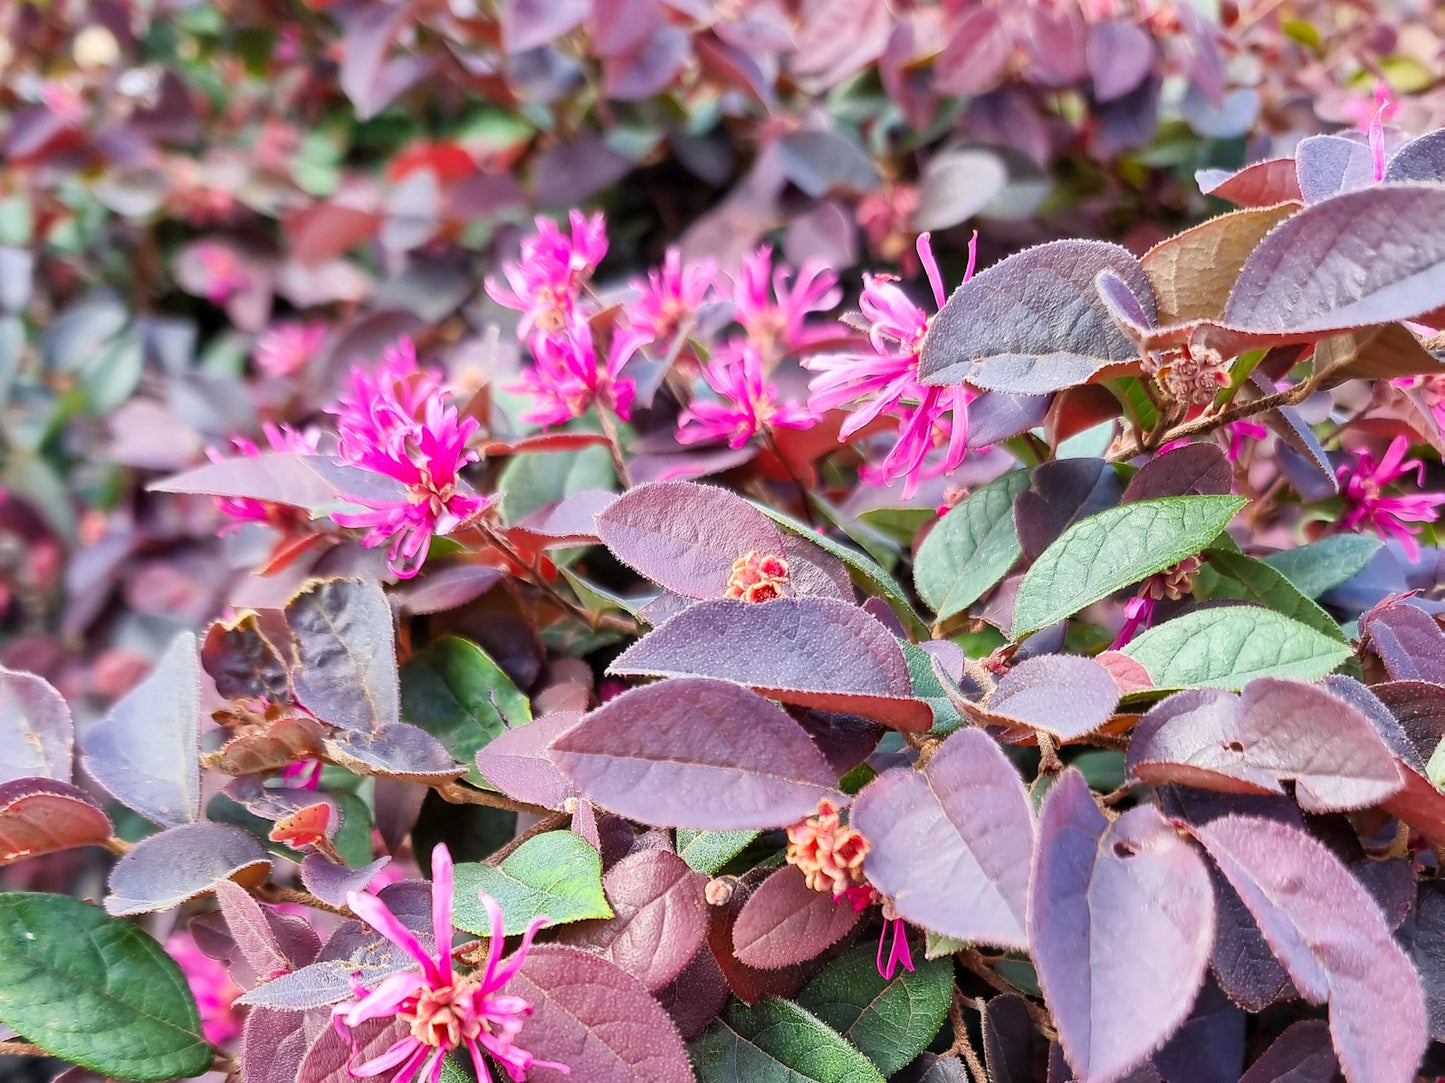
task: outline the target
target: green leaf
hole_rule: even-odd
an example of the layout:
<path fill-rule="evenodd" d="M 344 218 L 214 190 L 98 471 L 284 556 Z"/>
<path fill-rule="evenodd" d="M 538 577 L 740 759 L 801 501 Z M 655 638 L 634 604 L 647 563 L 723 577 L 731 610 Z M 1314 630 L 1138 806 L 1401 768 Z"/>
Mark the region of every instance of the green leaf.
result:
<path fill-rule="evenodd" d="M 1273 676 L 1312 681 L 1326 676 L 1350 655 L 1349 647 L 1281 614 L 1255 606 L 1233 605 L 1190 611 L 1144 632 L 1122 650 L 1145 666 L 1157 689 L 1216 687 L 1237 691 L 1254 678 Z"/>
<path fill-rule="evenodd" d="M 855 581 L 861 579 L 865 590 L 882 596 L 894 610 L 905 627 L 926 637 L 930 634 L 928 628 L 909 602 L 904 589 L 892 575 L 869 557 L 820 533 L 801 521 L 760 503 L 752 502 L 757 508 L 784 528 L 806 539 L 843 562 L 854 575 Z"/>
<path fill-rule="evenodd" d="M 1014 500 L 1029 486 L 1030 474 L 1028 470 L 1015 470 L 974 492 L 939 520 L 916 551 L 913 577 L 920 597 L 935 610 L 939 623 L 964 611 L 1001 580 L 1021 554 L 1013 513 Z"/>
<path fill-rule="evenodd" d="M 510 525 L 529 514 L 584 489 L 611 489 L 615 476 L 608 448 L 600 445 L 590 445 L 574 451 L 524 453 L 511 457 L 501 471 L 497 481 L 497 489 L 502 492 L 500 509 L 504 522 Z"/>
<path fill-rule="evenodd" d="M 930 960 L 936 960 L 950 957 L 960 951 L 964 951 L 972 946 L 970 942 L 947 936 L 925 929 L 925 959 Z"/>
<path fill-rule="evenodd" d="M 502 911 L 506 936 L 522 933 L 536 916 L 547 916 L 549 926 L 613 916 L 602 889 L 602 865 L 600 855 L 581 837 L 569 831 L 551 831 L 531 838 L 498 865 L 466 864 L 456 866 L 454 891 L 455 925 L 477 935 L 491 935 L 490 924 L 477 896 L 481 890 L 495 899 Z"/>
<path fill-rule="evenodd" d="M 16 892 L 0 895 L 0 1019 L 28 1040 L 67 1060 L 104 1075 L 133 1080 L 164 1080 L 197 1076 L 210 1066 L 213 1051 L 201 1036 L 197 1005 L 178 966 L 153 939 L 127 922 L 107 916 L 100 908 L 68 897 L 41 893 Z"/>
<path fill-rule="evenodd" d="M 440 1083 L 474 1083 L 473 1077 L 461 1063 L 455 1053 L 448 1055 L 444 1060 L 440 1077 Z"/>
<path fill-rule="evenodd" d="M 1354 577 L 1367 565 L 1382 545 L 1378 538 L 1355 534 L 1336 534 L 1297 548 L 1270 554 L 1263 561 L 1289 579 L 1302 594 L 1313 599 Z"/>
<path fill-rule="evenodd" d="M 745 849 L 749 843 L 762 832 L 753 830 L 717 831 L 679 829 L 677 833 L 677 852 L 693 870 L 713 876 L 730 861 Z"/>
<path fill-rule="evenodd" d="M 1301 593 L 1287 577 L 1270 565 L 1239 553 L 1210 549 L 1207 554 L 1209 565 L 1224 575 L 1210 587 L 1208 597 L 1242 599 L 1254 602 L 1293 619 L 1343 643 L 1349 642 L 1337 622 L 1315 602 Z"/>
<path fill-rule="evenodd" d="M 883 1075 L 858 1049 L 813 1015 L 792 1002 L 768 996 L 750 1007 L 735 1000 L 688 1048 L 699 1083 L 884 1083 Z"/>
<path fill-rule="evenodd" d="M 933 712 L 933 724 L 929 732 L 938 735 L 947 734 L 964 724 L 964 720 L 948 695 L 933 665 L 933 656 L 916 645 L 905 641 L 900 641 L 908 667 L 915 697 L 924 700 Z"/>
<path fill-rule="evenodd" d="M 479 785 L 488 785 L 476 767 L 476 753 L 512 725 L 531 721 L 530 704 L 502 669 L 476 644 L 453 635 L 438 639 L 410 659 L 400 670 L 401 718 L 435 736 L 458 762 L 467 766 L 467 780 Z"/>
<path fill-rule="evenodd" d="M 878 973 L 873 946 L 866 945 L 855 948 L 829 963 L 797 996 L 797 1004 L 831 1027 L 865 1054 L 885 1077 L 902 1069 L 930 1044 L 947 1015 L 953 991 L 953 965 L 947 958 L 920 962 L 913 971 L 902 970 L 889 982 Z"/>
<path fill-rule="evenodd" d="M 1041 554 L 1019 584 L 1012 633 L 1015 638 L 1073 615 L 1089 605 L 1205 549 L 1248 501 L 1237 496 L 1201 495 L 1138 501 L 1111 508 L 1075 523 Z"/>

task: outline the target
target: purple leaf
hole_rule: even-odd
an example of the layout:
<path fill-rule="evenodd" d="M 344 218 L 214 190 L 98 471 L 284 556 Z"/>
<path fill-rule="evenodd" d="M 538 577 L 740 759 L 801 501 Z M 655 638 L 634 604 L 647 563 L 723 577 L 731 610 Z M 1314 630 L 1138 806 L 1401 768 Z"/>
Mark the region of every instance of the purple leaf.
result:
<path fill-rule="evenodd" d="M 1163 1079 L 1189 1079 L 1193 1083 L 1237 1083 L 1244 1066 L 1246 1016 L 1214 982 L 1207 980 L 1195 1003 L 1190 1016 L 1176 1033 L 1151 1059 Z"/>
<path fill-rule="evenodd" d="M 532 1003 L 534 1013 L 524 1026 L 522 1041 L 537 1057 L 569 1065 L 571 1077 L 550 1069 L 532 1067 L 527 1076 L 534 1083 L 559 1083 L 567 1079 L 592 1083 L 695 1083 L 686 1050 L 670 1018 L 640 983 L 606 960 L 577 949 L 554 945 L 534 946 L 508 991 Z"/>
<path fill-rule="evenodd" d="M 1082 1083 L 1109 1083 L 1135 1068 L 1177 1030 L 1188 1015 L 1203 980 L 1213 939 L 1214 905 L 1206 864 L 1152 805 L 1134 807 L 1112 822 L 1097 806 L 1081 773 L 1071 768 L 1056 781 L 1041 807 L 1038 844 L 1030 888 L 1029 937 L 1038 977 L 1069 1060 Z"/>
<path fill-rule="evenodd" d="M 1311 204 L 1341 193 L 1369 187 L 1375 183 L 1372 150 L 1366 141 L 1335 135 L 1318 135 L 1304 138 L 1296 148 L 1295 161 L 1299 187 L 1305 201 Z"/>
<path fill-rule="evenodd" d="M 503 570 L 494 566 L 464 564 L 436 570 L 415 581 L 399 594 L 398 599 L 402 612 L 413 615 L 427 615 L 455 609 L 481 596 L 507 576 Z"/>
<path fill-rule="evenodd" d="M 615 493 L 594 489 L 584 489 L 571 494 L 557 502 L 523 517 L 515 524 L 515 529 L 549 539 L 548 546 L 589 544 L 599 541 L 595 518 L 618 498 Z"/>
<path fill-rule="evenodd" d="M 1331 1045 L 1328 1025 L 1323 1020 L 1300 1020 L 1290 1025 L 1240 1078 L 1239 1083 L 1333 1083 L 1340 1078 L 1339 1062 Z"/>
<path fill-rule="evenodd" d="M 390 861 L 389 857 L 384 856 L 358 869 L 353 870 L 334 862 L 319 854 L 314 853 L 306 856 L 301 865 L 302 884 L 314 895 L 333 906 L 344 906 L 349 892 L 362 892 Z"/>
<path fill-rule="evenodd" d="M 1256 249 L 1244 266 L 1225 310 L 1225 323 L 1248 332 L 1283 335 L 1306 339 L 1321 333 L 1416 317 L 1445 305 L 1445 186 L 1399 185 L 1346 193 L 1312 205 L 1280 224 Z M 1380 251 L 1394 251 L 1392 239 L 1409 236 L 1412 243 L 1391 259 L 1379 259 Z"/>
<path fill-rule="evenodd" d="M 352 505 L 352 496 L 379 499 L 403 497 L 404 490 L 400 483 L 374 472 L 339 464 L 325 456 L 268 451 L 252 457 L 239 456 L 212 463 L 151 483 L 148 488 L 154 491 L 259 500 L 301 508 L 314 516 L 324 515 L 331 509 Z"/>
<path fill-rule="evenodd" d="M 341 729 L 367 733 L 399 721 L 399 692 L 391 606 L 378 585 L 355 579 L 314 580 L 288 602 L 284 611 L 293 636 L 293 653 L 288 660 L 296 701 L 317 717 Z"/>
<path fill-rule="evenodd" d="M 942 151 L 930 159 L 918 181 L 918 204 L 913 212 L 910 228 L 919 232 L 949 229 L 966 221 L 979 213 L 1008 186 L 1009 178 L 1008 168 L 999 155 L 985 148 L 956 148 Z"/>
<path fill-rule="evenodd" d="M 1011 395 L 1000 392 L 982 392 L 969 405 L 969 426 L 968 447 L 981 448 L 997 443 L 1034 427 L 1042 423 L 1052 400 L 1047 396 L 1027 395 Z"/>
<path fill-rule="evenodd" d="M 85 767 L 97 781 L 120 802 L 167 828 L 199 819 L 200 810 L 198 735 L 201 690 L 196 641 L 193 633 L 182 633 L 171 644 L 150 675 L 113 705 L 110 715 L 81 736 Z"/>
<path fill-rule="evenodd" d="M 1030 7 L 1023 12 L 1021 41 L 1031 62 L 1029 72 L 1030 80 L 1051 87 L 1062 87 L 1080 81 L 1087 74 L 1086 43 L 1086 28 L 1081 12 L 1062 8 L 1053 10 Z"/>
<path fill-rule="evenodd" d="M 349 1030 L 349 1037 L 334 1026 L 325 1027 L 307 1049 L 296 1074 L 294 1083 L 355 1083 L 349 1067 L 354 1063 L 358 1066 L 379 1056 L 392 1046 L 409 1035 L 410 1029 L 405 1021 L 393 1016 L 385 1016 L 366 1020 Z"/>
<path fill-rule="evenodd" d="M 690 1041 L 700 1034 L 724 1007 L 730 994 L 728 983 L 710 947 L 705 944 L 672 983 L 655 994 L 659 1002 L 673 1019 L 684 1041 Z"/>
<path fill-rule="evenodd" d="M 1015 523 L 1020 544 L 1027 560 L 1033 561 L 1073 523 L 1116 505 L 1120 499 L 1124 488 L 1111 464 L 1101 459 L 1079 458 L 1044 463 L 1033 472 L 1030 489 L 1019 495 L 1014 504 Z"/>
<path fill-rule="evenodd" d="M 1422 681 L 1445 685 L 1445 637 L 1434 617 L 1412 605 L 1391 601 L 1373 609 L 1360 622 L 1367 644 L 1382 661 L 1391 679 L 1397 681 Z"/>
<path fill-rule="evenodd" d="M 1028 871 L 1022 856 L 1033 852 L 1034 826 L 1031 805 L 1017 771 L 994 741 L 978 730 L 962 729 L 946 739 L 921 770 L 905 767 L 890 768 L 866 786 L 856 797 L 850 822 L 872 843 L 865 865 L 865 876 L 883 894 L 893 898 L 899 915 L 926 928 L 960 939 L 1013 948 L 1026 947 L 1025 921 Z"/>
<path fill-rule="evenodd" d="M 1232 793 L 1255 794 L 1280 794 L 1285 792 L 1274 774 L 1247 761 L 1241 722 L 1241 704 L 1238 695 L 1218 689 L 1196 689 L 1170 695 L 1148 711 L 1135 728 L 1128 752 L 1129 776 L 1149 785 L 1179 784 Z"/>
<path fill-rule="evenodd" d="M 1006 68 L 1013 52 L 1013 37 L 1001 15 L 991 8 L 972 7 L 963 11 L 955 26 L 952 38 L 934 64 L 933 86 L 938 93 L 956 96 L 971 96 L 994 88 Z"/>
<path fill-rule="evenodd" d="M 213 885 L 227 931 L 250 969 L 263 981 L 291 972 L 297 966 L 282 947 L 266 909 L 235 881 L 224 877 Z M 311 955 L 298 965 L 304 965 L 312 960 L 321 945 L 313 932 Z"/>
<path fill-rule="evenodd" d="M 1376 903 L 1329 850 L 1305 833 L 1271 820 L 1242 816 L 1228 816 L 1191 829 L 1252 912 L 1269 944 L 1303 995 L 1316 1003 L 1330 1000 L 1330 1030 L 1350 1083 L 1412 1080 L 1426 1041 L 1426 1011 L 1421 984 L 1408 958 L 1396 943 Z"/>
<path fill-rule="evenodd" d="M 509 797 L 555 810 L 561 809 L 566 800 L 577 795 L 576 790 L 547 755 L 547 748 L 553 741 L 578 724 L 582 717 L 580 713 L 568 711 L 549 714 L 527 724 L 509 728 L 477 752 L 476 759 L 478 768 L 487 781 Z"/>
<path fill-rule="evenodd" d="M 1109 671 L 1093 659 L 1071 655 L 1045 655 L 1026 659 L 1015 666 L 999 681 L 987 704 L 987 715 L 1005 722 L 1047 732 L 1065 741 L 1074 740 L 1102 727 L 1113 715 L 1119 699 L 1118 687 Z"/>
<path fill-rule="evenodd" d="M 28 857 L 65 850 L 80 846 L 104 844 L 112 835 L 112 826 L 107 816 L 85 792 L 65 782 L 41 778 L 20 778 L 0 783 L 0 867 Z"/>
<path fill-rule="evenodd" d="M 1445 182 L 1445 131 L 1437 130 L 1403 144 L 1390 160 L 1384 179 L 1387 183 L 1406 182 Z"/>
<path fill-rule="evenodd" d="M 241 1052 L 243 1083 L 297 1083 L 300 1068 L 310 1041 L 303 1012 L 255 1008 L 247 1012 L 242 1031 Z"/>
<path fill-rule="evenodd" d="M 547 45 L 581 24 L 588 14 L 591 4 L 588 0 L 506 0 L 499 5 L 503 49 L 509 53 L 521 53 Z"/>
<path fill-rule="evenodd" d="M 432 785 L 460 777 L 465 771 L 437 739 L 422 729 L 403 723 L 383 724 L 370 734 L 348 730 L 339 731 L 324 741 L 326 751 L 337 763 L 358 774 L 379 776 Z"/>
<path fill-rule="evenodd" d="M 1118 326 L 1093 283 L 1100 271 L 1110 269 L 1122 277 L 1152 319 L 1155 308 L 1152 290 L 1137 259 L 1121 246 L 1095 241 L 1058 241 L 1027 249 L 991 266 L 957 289 L 931 323 L 923 344 L 919 371 L 922 382 L 941 386 L 964 381 L 983 389 L 1036 395 L 1087 382 L 1104 369 L 1136 365 L 1139 351 Z"/>
<path fill-rule="evenodd" d="M 1254 163 L 1232 173 L 1221 170 L 1201 170 L 1195 175 L 1202 193 L 1228 200 L 1240 207 L 1266 207 L 1289 201 L 1298 201 L 1303 199 L 1298 182 L 1295 164 L 1293 158 L 1273 158 Z"/>
<path fill-rule="evenodd" d="M 552 743 L 551 756 L 563 773 L 591 801 L 620 815 L 656 826 L 724 830 L 780 827 L 798 822 L 815 811 L 820 798 L 837 799 L 834 774 L 805 731 L 779 708 L 747 689 L 714 680 L 683 678 L 630 690 L 590 714 Z"/>
<path fill-rule="evenodd" d="M 1229 495 L 1233 490 L 1233 473 L 1230 462 L 1220 447 L 1213 443 L 1194 443 L 1172 450 L 1151 460 L 1130 480 L 1121 498 L 1121 502 L 1191 495 Z"/>
<path fill-rule="evenodd" d="M 582 922 L 563 928 L 560 939 L 564 943 L 591 950 L 640 981 L 650 993 L 658 993 L 679 976 L 706 941 L 709 918 L 703 891 L 708 878 L 692 870 L 681 858 L 664 850 L 653 849 L 634 853 L 611 867 L 603 877 L 604 893 L 615 915 L 611 920 Z"/>
<path fill-rule="evenodd" d="M 1100 22 L 1090 27 L 1086 44 L 1086 55 L 1089 71 L 1094 84 L 1094 98 L 1102 103 L 1127 95 L 1141 84 L 1152 72 L 1157 56 L 1153 40 L 1146 31 L 1137 25 L 1125 22 Z"/>
<path fill-rule="evenodd" d="M 1423 881 L 1419 886 L 1415 907 L 1415 915 L 1410 937 L 1410 948 L 1413 961 L 1421 977 L 1426 997 L 1430 1036 L 1438 1042 L 1445 1036 L 1445 881 Z"/>
<path fill-rule="evenodd" d="M 431 61 L 422 55 L 387 59 L 387 55 L 403 26 L 413 18 L 411 5 L 403 0 L 393 3 L 379 3 L 356 9 L 346 21 L 339 77 L 340 86 L 355 107 L 358 118 L 364 120 L 374 116 L 423 76 L 431 66 Z"/>
<path fill-rule="evenodd" d="M 796 866 L 788 865 L 773 872 L 747 899 L 739 912 L 732 931 L 733 949 L 738 960 L 748 966 L 766 970 L 778 969 L 811 960 L 846 936 L 859 923 L 860 915 L 846 898 L 834 898 L 830 893 L 815 891 L 808 886 L 801 871 Z"/>
<path fill-rule="evenodd" d="M 886 628 L 860 607 L 829 598 L 780 598 L 760 604 L 724 599 L 696 603 L 638 641 L 612 663 L 610 673 L 647 676 L 702 676 L 744 684 L 773 699 L 802 706 L 859 714 L 907 731 L 924 732 L 932 725 L 932 711 L 923 701 L 913 699 L 908 667 L 898 642 Z"/>
<path fill-rule="evenodd" d="M 167 910 L 211 891 L 219 880 L 234 879 L 250 886 L 262 882 L 272 866 L 271 859 L 256 838 L 240 828 L 218 823 L 196 823 L 173 827 L 142 840 L 114 866 L 107 881 L 111 894 L 104 899 L 105 910 L 115 917 Z"/>
<path fill-rule="evenodd" d="M 693 599 L 716 599 L 724 595 L 735 561 L 752 551 L 762 556 L 783 555 L 783 540 L 777 527 L 764 515 L 741 498 L 723 489 L 679 481 L 644 484 L 631 489 L 596 517 L 597 534 L 619 559 L 669 591 Z"/>
<path fill-rule="evenodd" d="M 981 1022 L 985 1063 L 991 1083 L 1033 1083 L 1035 1036 L 1033 1021 L 1024 998 L 1015 994 L 1003 994 L 987 1001 L 981 1012 Z"/>
<path fill-rule="evenodd" d="M 1231 999 L 1247 1011 L 1260 1012 L 1279 1000 L 1296 995 L 1288 974 L 1280 964 L 1244 902 L 1217 867 L 1211 867 L 1211 875 L 1216 901 L 1216 935 L 1211 957 L 1211 966 L 1216 979 Z"/>
<path fill-rule="evenodd" d="M 214 681 L 218 692 L 227 699 L 262 698 L 275 702 L 287 702 L 290 697 L 290 689 L 284 662 L 262 631 L 262 615 L 251 611 L 230 623 L 218 621 L 210 626 L 201 644 L 201 664 Z M 274 622 L 280 620 L 280 614 L 271 609 L 265 616 Z"/>
<path fill-rule="evenodd" d="M 789 180 L 806 194 L 817 199 L 836 193 L 857 194 L 871 191 L 878 186 L 878 175 L 872 159 L 854 140 L 837 131 L 801 130 L 785 136 L 777 144 L 779 162 Z"/>
<path fill-rule="evenodd" d="M 70 711 L 64 699 L 44 678 L 31 673 L 19 672 L 0 666 L 0 784 L 22 778 L 48 778 L 67 783 L 71 780 L 74 729 Z"/>

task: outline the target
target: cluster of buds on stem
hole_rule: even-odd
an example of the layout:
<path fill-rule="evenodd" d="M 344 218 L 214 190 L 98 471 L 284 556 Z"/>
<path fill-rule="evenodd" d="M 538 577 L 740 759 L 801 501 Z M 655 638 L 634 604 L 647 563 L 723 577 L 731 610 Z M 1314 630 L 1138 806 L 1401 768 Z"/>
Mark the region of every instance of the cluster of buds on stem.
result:
<path fill-rule="evenodd" d="M 791 594 L 788 563 L 779 555 L 761 555 L 756 551 L 751 551 L 734 562 L 724 597 L 750 602 L 764 602 Z"/>
<path fill-rule="evenodd" d="M 1152 354 L 1145 366 L 1169 398 L 1185 407 L 1206 405 L 1213 401 L 1218 392 L 1229 385 L 1230 379 L 1227 360 L 1215 349 L 1198 344 L 1188 343 L 1182 346 Z"/>

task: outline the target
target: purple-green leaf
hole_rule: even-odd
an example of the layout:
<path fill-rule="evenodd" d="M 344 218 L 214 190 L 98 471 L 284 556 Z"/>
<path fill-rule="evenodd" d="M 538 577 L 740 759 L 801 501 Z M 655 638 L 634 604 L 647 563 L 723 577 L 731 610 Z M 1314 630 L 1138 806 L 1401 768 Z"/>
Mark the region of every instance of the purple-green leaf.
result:
<path fill-rule="evenodd" d="M 1032 808 L 1018 772 L 996 744 L 980 730 L 962 729 L 947 738 L 923 768 L 891 767 L 857 794 L 850 822 L 872 843 L 863 871 L 875 888 L 893 899 L 899 915 L 928 929 L 959 939 L 1015 948 L 1026 947 L 1027 865 L 1020 857 L 1031 854 L 1035 837 Z"/>
<path fill-rule="evenodd" d="M 1039 836 L 1030 888 L 1029 938 L 1038 978 L 1057 1025 L 1064 1050 L 1081 1083 L 1110 1083 L 1123 1077 L 1159 1048 L 1186 1020 L 1205 975 L 1213 938 L 1214 902 L 1206 864 L 1153 806 L 1137 806 L 1111 822 L 1095 803 L 1082 774 L 1070 768 L 1051 788 L 1040 811 Z"/>
<path fill-rule="evenodd" d="M 762 697 L 737 685 L 708 679 L 682 678 L 630 690 L 590 714 L 552 743 L 551 756 L 565 775 L 589 800 L 618 814 L 657 826 L 725 830 L 780 827 L 798 822 L 814 811 L 820 798 L 836 799 L 835 777 L 822 754 L 797 722 Z"/>

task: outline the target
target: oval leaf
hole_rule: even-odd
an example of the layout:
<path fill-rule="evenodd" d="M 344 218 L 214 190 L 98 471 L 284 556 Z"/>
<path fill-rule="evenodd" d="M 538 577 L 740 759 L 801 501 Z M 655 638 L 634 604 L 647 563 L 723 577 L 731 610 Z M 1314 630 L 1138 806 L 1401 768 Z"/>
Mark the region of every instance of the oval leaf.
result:
<path fill-rule="evenodd" d="M 1019 494 L 1029 488 L 1030 472 L 1018 469 L 975 491 L 938 521 L 917 550 L 914 566 L 914 580 L 920 597 L 934 609 L 940 622 L 963 612 L 1006 575 L 1021 554 L 1012 509 Z"/>
<path fill-rule="evenodd" d="M 1119 687 L 1109 670 L 1092 659 L 1070 655 L 1044 655 L 1022 660 L 999 681 L 988 701 L 987 719 L 1047 732 L 1065 741 L 1074 740 L 1103 726 L 1112 716 L 1119 700 Z"/>
<path fill-rule="evenodd" d="M 1082 775 L 1071 768 L 1051 788 L 1040 811 L 1039 837 L 1030 889 L 1029 934 L 1036 971 L 1069 1061 L 1081 1083 L 1104 1083 L 1121 1078 L 1163 1044 L 1188 1016 L 1204 978 L 1213 941 L 1214 899 L 1206 864 L 1152 805 L 1132 808 L 1112 824 L 1096 804 Z"/>
<path fill-rule="evenodd" d="M 569 831 L 550 831 L 527 840 L 497 866 L 469 863 L 456 866 L 454 885 L 455 926 L 482 936 L 491 936 L 491 923 L 479 901 L 479 893 L 490 895 L 501 908 L 506 936 L 523 933 L 535 917 L 546 916 L 550 926 L 594 918 L 609 918 L 614 915 L 603 893 L 601 856 L 583 838 Z"/>
<path fill-rule="evenodd" d="M 810 888 L 796 866 L 788 865 L 772 873 L 744 903 L 733 927 L 733 952 L 743 964 L 761 969 L 778 969 L 810 960 L 843 938 L 858 923 L 860 916 L 848 901 Z"/>
<path fill-rule="evenodd" d="M 29 778 L 0 783 L 0 866 L 25 858 L 86 845 L 102 845 L 111 837 L 112 826 L 107 816 L 85 792 L 67 783 L 40 778 Z"/>
<path fill-rule="evenodd" d="M 399 693 L 391 607 L 379 585 L 355 579 L 315 580 L 286 603 L 285 614 L 295 641 L 290 674 L 297 701 L 320 719 L 343 729 L 369 731 L 400 720 Z"/>
<path fill-rule="evenodd" d="M 1312 681 L 1327 675 L 1350 655 L 1349 647 L 1285 616 L 1254 606 L 1222 606 L 1214 608 L 1193 610 L 1144 632 L 1123 648 L 1123 653 L 1143 664 L 1157 688 L 1216 687 L 1237 690 L 1257 677 L 1278 676 Z"/>
<path fill-rule="evenodd" d="M 0 666 L 0 784 L 21 778 L 48 778 L 67 783 L 71 780 L 72 752 L 74 729 L 69 709 L 61 694 L 43 678 L 35 674 L 15 671 Z"/>
<path fill-rule="evenodd" d="M 767 996 L 751 1007 L 733 1000 L 721 1016 L 690 1047 L 698 1083 L 735 1083 L 741 1079 L 754 1083 L 883 1083 L 883 1075 L 862 1053 L 826 1024 L 793 1002 Z"/>
<path fill-rule="evenodd" d="M 676 679 L 628 691 L 587 716 L 552 745 L 552 757 L 564 774 L 592 801 L 620 815 L 656 826 L 727 830 L 780 827 L 796 823 L 815 811 L 820 798 L 836 799 L 835 775 L 806 732 L 789 715 L 755 693 L 728 683 L 702 679 Z"/>
<path fill-rule="evenodd" d="M 163 1080 L 201 1075 L 211 1063 L 212 1049 L 201 1036 L 197 1005 L 180 970 L 153 939 L 130 924 L 109 917 L 97 907 L 55 894 L 10 893 L 0 895 L 0 1020 L 58 1056 L 102 1074 L 130 1080 Z"/>
<path fill-rule="evenodd" d="M 893 900 L 899 915 L 928 929 L 960 939 L 1014 948 L 1026 948 L 1027 869 L 1020 856 L 1032 852 L 1034 833 L 1032 807 L 1017 771 L 994 741 L 978 730 L 962 729 L 946 739 L 921 771 L 899 766 L 884 772 L 856 796 L 850 822 L 872 843 L 863 869 L 870 883 Z"/>
<path fill-rule="evenodd" d="M 614 661 L 608 672 L 630 675 L 716 678 L 750 686 L 772 699 L 804 706 L 863 715 L 904 730 L 923 732 L 932 724 L 932 713 L 926 704 L 913 698 L 907 663 L 895 637 L 864 609 L 845 602 L 815 598 L 780 598 L 761 603 L 721 599 L 694 604 L 637 642 Z"/>
<path fill-rule="evenodd" d="M 119 916 L 166 910 L 210 891 L 219 880 L 234 878 L 249 884 L 259 883 L 271 869 L 271 860 L 256 838 L 238 827 L 213 823 L 199 823 L 175 827 L 143 839 L 113 867 L 107 882 L 111 892 L 103 902 L 108 913 Z"/>
<path fill-rule="evenodd" d="M 1139 260 L 1153 287 L 1158 305 L 1158 323 L 1163 326 L 1199 319 L 1217 319 L 1223 314 L 1235 276 L 1267 233 L 1300 207 L 1298 203 L 1286 203 L 1271 207 L 1242 210 L 1224 214 L 1171 237 L 1157 245 Z"/>
<path fill-rule="evenodd" d="M 1075 523 L 1041 554 L 1022 579 L 1015 604 L 1013 634 L 1015 638 L 1073 615 L 1089 605 L 1205 549 L 1247 501 L 1239 497 L 1210 495 L 1138 501 L 1106 510 Z"/>

